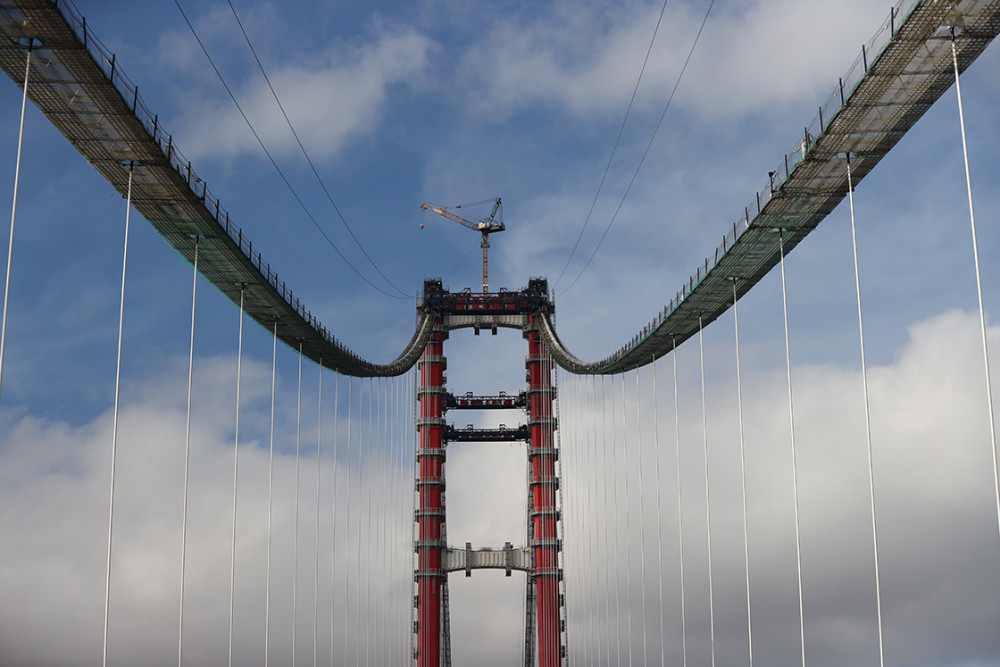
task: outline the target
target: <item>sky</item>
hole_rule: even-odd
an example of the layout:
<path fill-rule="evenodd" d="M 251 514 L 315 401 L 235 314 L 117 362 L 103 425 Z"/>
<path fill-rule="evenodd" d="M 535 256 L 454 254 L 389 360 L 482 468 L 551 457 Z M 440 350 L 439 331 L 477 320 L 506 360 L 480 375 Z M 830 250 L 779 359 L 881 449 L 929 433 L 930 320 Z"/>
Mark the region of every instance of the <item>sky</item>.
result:
<path fill-rule="evenodd" d="M 507 231 L 492 237 L 491 286 L 517 289 L 541 275 L 554 287 L 558 333 L 571 352 L 587 360 L 605 357 L 651 320 L 720 240 L 888 15 L 888 4 L 856 0 L 718 0 L 658 131 L 652 134 L 709 5 L 703 1 L 668 1 L 639 86 L 635 87 L 663 4 L 638 1 L 232 2 L 296 131 L 353 234 L 392 285 L 378 275 L 335 212 L 276 106 L 227 2 L 180 3 L 259 135 L 321 227 L 365 279 L 340 259 L 286 188 L 233 105 L 173 1 L 77 0 L 77 6 L 195 168 L 271 265 L 338 339 L 373 362 L 393 360 L 413 333 L 415 297 L 428 277 L 456 290 L 479 287 L 479 236 L 420 208 L 420 202 L 449 206 L 501 196 Z M 1000 665 L 997 515 L 971 238 L 956 97 L 952 88 L 857 188 L 856 205 L 871 413 L 886 665 Z M 112 416 L 125 203 L 30 103 L 26 120 L 0 417 L 0 664 L 89 665 L 101 659 Z M 641 659 L 644 628 L 648 663 L 680 663 L 682 642 L 676 480 L 681 478 L 688 658 L 710 660 L 709 565 L 711 561 L 718 664 L 743 664 L 748 652 L 734 327 L 731 311 L 704 331 L 704 424 L 698 339 L 678 349 L 676 386 L 671 356 L 622 379 L 559 377 L 570 653 L 613 665 Z M 397 664 L 408 639 L 406 606 L 373 601 L 408 599 L 408 475 L 409 377 L 379 384 L 339 378 L 303 367 L 300 457 L 296 466 L 297 355 L 277 350 L 271 661 L 291 665 L 294 617 L 297 660 L 312 659 L 318 438 L 321 510 L 318 660 L 330 661 L 329 604 L 333 603 L 334 656 Z M 813 665 L 875 664 L 878 658 L 864 413 L 849 211 L 845 202 L 786 259 L 807 659 Z M 176 664 L 191 270 L 138 216 L 133 216 L 126 295 L 109 652 L 111 664 Z M 799 649 L 791 452 L 780 277 L 772 272 L 739 305 L 754 660 L 796 665 Z M 197 305 L 185 661 L 220 665 L 226 653 L 236 400 L 238 309 L 201 281 Z M 263 664 L 271 338 L 248 322 L 243 345 L 235 650 L 240 664 Z M 495 546 L 524 540 L 524 445 L 456 445 L 448 452 L 448 537 L 456 545 Z M 998 132 L 992 113 L 1000 103 L 1000 52 L 993 44 L 962 78 L 987 320 L 1000 308 Z M 454 663 L 512 665 L 522 648 L 523 577 L 481 572 L 451 579 Z M 458 393 L 521 390 L 525 344 L 517 331 L 476 337 L 458 330 L 446 344 L 449 389 Z M 0 181 L 11 204 L 21 90 L 0 82 Z M 357 508 L 387 490 L 383 544 L 358 537 Z M 378 619 L 399 636 L 373 655 L 365 619 Z M 452 415 L 457 424 L 521 423 L 523 414 Z M 709 450 L 712 555 L 707 542 L 704 444 Z M 634 90 L 636 95 L 599 195 L 593 203 Z M 296 467 L 300 476 L 299 542 L 294 542 Z M 991 349 L 1000 346 L 1000 328 L 990 325 Z M 362 598 L 361 583 L 385 590 Z"/>

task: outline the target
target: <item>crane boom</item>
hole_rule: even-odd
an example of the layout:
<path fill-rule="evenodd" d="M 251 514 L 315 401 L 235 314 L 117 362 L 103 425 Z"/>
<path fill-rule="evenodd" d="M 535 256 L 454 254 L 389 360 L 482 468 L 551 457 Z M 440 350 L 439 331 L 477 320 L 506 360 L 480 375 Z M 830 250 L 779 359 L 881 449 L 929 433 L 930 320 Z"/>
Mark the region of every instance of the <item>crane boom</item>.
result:
<path fill-rule="evenodd" d="M 422 202 L 421 207 L 422 209 L 429 210 L 442 216 L 448 219 L 458 223 L 470 229 L 478 231 L 479 229 L 479 225 L 453 213 L 446 209 Z"/>
<path fill-rule="evenodd" d="M 483 293 L 489 293 L 488 267 L 489 234 L 505 230 L 505 225 L 502 219 L 501 199 L 499 198 L 477 203 L 487 203 L 492 201 L 494 205 L 491 214 L 478 222 L 472 222 L 444 208 L 425 203 L 420 204 L 421 209 L 429 210 L 472 230 L 479 231 L 482 235 L 481 247 L 482 251 L 482 287 Z M 496 220 L 498 213 L 500 219 Z"/>

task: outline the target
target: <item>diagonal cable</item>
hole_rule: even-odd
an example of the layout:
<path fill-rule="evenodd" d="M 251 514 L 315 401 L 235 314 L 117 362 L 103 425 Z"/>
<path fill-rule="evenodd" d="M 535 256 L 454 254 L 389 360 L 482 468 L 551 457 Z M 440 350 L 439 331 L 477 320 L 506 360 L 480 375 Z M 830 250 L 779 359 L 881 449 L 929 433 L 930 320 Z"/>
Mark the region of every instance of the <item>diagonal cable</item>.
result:
<path fill-rule="evenodd" d="M 407 296 L 398 296 L 390 293 L 377 286 L 355 267 L 318 223 L 275 160 L 265 145 L 231 90 L 188 17 L 181 6 L 179 0 L 173 0 L 197 42 L 226 91 L 267 157 L 294 198 L 303 210 L 312 223 L 338 255 L 362 280 L 377 291 L 392 298 L 411 298 Z"/>
<path fill-rule="evenodd" d="M 569 257 L 555 282 L 554 287 L 558 286 L 573 258 L 593 213 L 621 139 L 642 79 L 667 5 L 670 0 L 664 0 L 638 77 L 624 116 L 599 184 L 587 215 L 575 242 Z"/>
<path fill-rule="evenodd" d="M 715 0 L 711 1 L 681 70 L 642 156 L 620 201 L 600 240 L 580 272 L 563 293 L 569 292 L 590 265 L 594 257 L 602 245 L 622 208 L 641 169 L 675 95 L 681 82 L 715 3 Z"/>
<path fill-rule="evenodd" d="M 336 203 L 303 144 L 274 88 L 231 0 L 228 0 L 228 4 L 264 79 L 300 149 L 325 195 L 339 218 L 350 235 L 369 263 L 382 278 L 392 287 L 401 294 L 407 296 L 404 292 L 388 278 L 370 256 L 362 245 Z"/>

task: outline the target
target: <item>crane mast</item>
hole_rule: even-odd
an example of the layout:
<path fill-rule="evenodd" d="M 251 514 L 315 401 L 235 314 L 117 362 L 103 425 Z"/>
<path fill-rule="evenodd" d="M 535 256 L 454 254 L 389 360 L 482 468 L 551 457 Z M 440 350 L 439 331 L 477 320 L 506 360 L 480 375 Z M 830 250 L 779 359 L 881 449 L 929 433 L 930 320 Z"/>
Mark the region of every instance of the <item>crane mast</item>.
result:
<path fill-rule="evenodd" d="M 489 275 L 488 266 L 490 242 L 489 235 L 496 232 L 505 231 L 505 225 L 502 218 L 502 208 L 500 197 L 494 199 L 459 205 L 454 208 L 493 202 L 494 206 L 490 215 L 476 223 L 462 217 L 447 209 L 426 203 L 421 203 L 421 209 L 429 210 L 472 230 L 480 232 L 482 236 L 481 242 L 482 256 L 482 293 L 489 293 Z"/>

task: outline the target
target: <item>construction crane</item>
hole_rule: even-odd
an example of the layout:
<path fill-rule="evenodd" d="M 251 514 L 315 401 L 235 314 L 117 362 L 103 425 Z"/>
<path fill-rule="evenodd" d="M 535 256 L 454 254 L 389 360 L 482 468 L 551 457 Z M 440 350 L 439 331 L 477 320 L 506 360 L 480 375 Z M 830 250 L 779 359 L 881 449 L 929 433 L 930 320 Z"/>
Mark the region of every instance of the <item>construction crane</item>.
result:
<path fill-rule="evenodd" d="M 494 199 L 458 205 L 452 208 L 459 208 L 480 205 L 493 202 L 493 209 L 489 216 L 477 222 L 473 222 L 462 217 L 445 208 L 440 207 L 425 203 L 421 203 L 421 209 L 429 210 L 472 230 L 481 232 L 482 236 L 481 246 L 482 250 L 482 293 L 489 293 L 488 267 L 489 243 L 489 234 L 506 230 L 503 221 L 501 199 L 498 197 Z"/>

